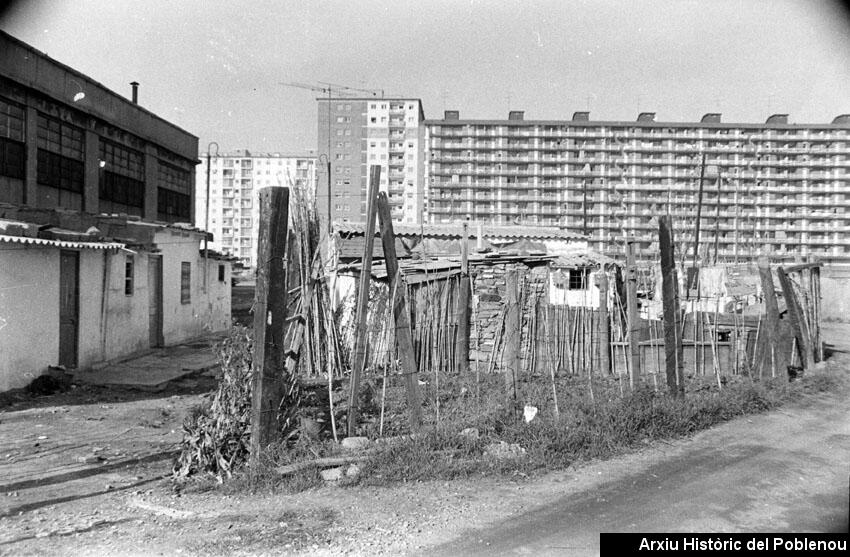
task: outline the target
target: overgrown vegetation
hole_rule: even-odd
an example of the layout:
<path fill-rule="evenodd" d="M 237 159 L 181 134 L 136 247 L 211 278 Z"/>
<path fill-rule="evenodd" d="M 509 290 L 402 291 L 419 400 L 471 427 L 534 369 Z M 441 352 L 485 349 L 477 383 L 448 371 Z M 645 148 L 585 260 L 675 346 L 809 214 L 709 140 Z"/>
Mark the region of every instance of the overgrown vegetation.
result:
<path fill-rule="evenodd" d="M 253 339 L 250 329 L 234 324 L 228 337 L 215 346 L 222 373 L 220 384 L 212 399 L 194 408 L 184 420 L 182 449 L 174 464 L 173 471 L 174 478 L 184 478 L 196 473 L 210 473 L 220 480 L 225 476 L 229 477 L 235 468 L 247 459 L 250 443 L 251 393 L 251 376 Z"/>

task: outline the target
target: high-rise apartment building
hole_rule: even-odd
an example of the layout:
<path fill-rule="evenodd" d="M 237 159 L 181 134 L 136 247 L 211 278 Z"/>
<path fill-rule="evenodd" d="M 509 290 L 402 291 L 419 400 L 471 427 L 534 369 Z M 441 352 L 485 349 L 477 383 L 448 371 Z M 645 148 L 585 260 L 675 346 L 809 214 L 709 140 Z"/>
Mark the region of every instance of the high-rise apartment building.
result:
<path fill-rule="evenodd" d="M 321 217 L 327 219 L 329 203 L 331 220 L 338 223 L 366 221 L 366 201 L 370 167 L 377 164 L 381 167 L 380 190 L 387 193 L 393 219 L 397 223 L 421 223 L 423 208 L 425 163 L 424 156 L 424 115 L 421 101 L 417 99 L 389 98 L 318 98 L 318 137 L 319 171 L 317 200 Z M 330 163 L 330 183 L 328 178 L 326 161 Z"/>
<path fill-rule="evenodd" d="M 694 123 L 655 122 L 655 113 L 641 113 L 636 121 L 591 121 L 587 112 L 576 112 L 571 120 L 525 121 L 522 112 L 511 112 L 507 120 L 461 120 L 457 111 L 446 111 L 443 120 L 427 120 L 426 220 L 432 223 L 448 223 L 467 219 L 497 224 L 521 223 L 554 226 L 589 234 L 593 248 L 612 255 L 621 255 L 624 237 L 633 236 L 643 257 L 657 258 L 657 217 L 668 212 L 674 217 L 679 242 L 692 238 L 697 212 L 701 205 L 701 254 L 707 249 L 720 260 L 748 259 L 762 252 L 778 260 L 810 255 L 831 262 L 850 263 L 850 115 L 843 115 L 826 124 L 790 124 L 787 115 L 773 115 L 763 124 L 724 124 L 719 114 L 708 114 Z M 700 181 L 703 185 L 702 204 L 698 203 Z"/>
<path fill-rule="evenodd" d="M 210 161 L 210 179 L 209 230 L 213 235 L 213 241 L 209 243 L 210 248 L 238 258 L 247 268 L 255 268 L 259 221 L 258 191 L 261 187 L 294 185 L 314 192 L 316 181 L 316 158 L 312 155 L 284 155 L 277 153 L 254 153 L 247 150 L 238 150 L 230 153 L 212 154 Z M 202 226 L 206 221 L 206 198 L 207 154 L 203 153 L 196 174 L 196 188 L 195 221 Z"/>

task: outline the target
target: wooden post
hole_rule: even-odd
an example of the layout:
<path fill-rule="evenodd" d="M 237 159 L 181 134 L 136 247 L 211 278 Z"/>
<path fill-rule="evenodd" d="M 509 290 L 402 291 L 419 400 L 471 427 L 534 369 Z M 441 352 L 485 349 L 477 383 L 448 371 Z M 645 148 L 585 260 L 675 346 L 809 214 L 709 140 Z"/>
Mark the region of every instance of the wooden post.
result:
<path fill-rule="evenodd" d="M 506 312 L 503 336 L 505 340 L 504 358 L 505 366 L 505 382 L 506 394 L 512 408 L 516 401 L 516 382 L 520 367 L 520 353 L 521 319 L 518 297 L 518 278 L 516 269 L 511 269 L 506 272 L 506 290 L 505 294 Z"/>
<path fill-rule="evenodd" d="M 690 297 L 690 292 L 691 288 L 698 288 L 699 283 L 698 278 L 698 255 L 700 235 L 704 180 L 706 156 L 704 152 L 702 155 L 699 180 L 698 193 L 697 210 L 694 241 L 692 267 L 692 280 L 687 281 L 685 297 L 687 301 Z M 697 292 L 697 299 L 699 299 L 699 295 Z"/>
<path fill-rule="evenodd" d="M 598 349 L 599 372 L 603 375 L 607 375 L 610 371 L 610 360 L 609 356 L 610 346 L 610 337 L 608 313 L 608 278 L 605 270 L 604 265 L 600 265 L 599 272 L 597 276 L 597 282 L 599 290 L 599 312 L 597 341 Z"/>
<path fill-rule="evenodd" d="M 684 396 L 683 355 L 678 288 L 678 282 L 676 270 L 671 217 L 662 215 L 659 219 L 659 241 L 661 260 L 663 305 L 664 339 L 666 362 L 666 376 L 668 388 L 671 394 L 675 396 Z"/>
<path fill-rule="evenodd" d="M 804 371 L 812 369 L 814 365 L 814 360 L 810 334 L 804 318 L 802 312 L 798 299 L 790 281 L 787 276 L 786 270 L 781 267 L 777 269 L 777 274 L 783 293 L 785 300 L 790 322 L 797 341 L 796 345 Z"/>
<path fill-rule="evenodd" d="M 772 275 L 767 257 L 758 257 L 758 268 L 765 305 L 765 323 L 762 329 L 761 341 L 758 350 L 759 356 L 755 359 L 758 365 L 759 377 L 761 372 L 773 364 L 771 356 L 776 347 L 776 336 L 779 324 L 779 312 Z"/>
<path fill-rule="evenodd" d="M 276 420 L 278 408 L 284 392 L 284 377 L 285 351 L 284 343 L 287 288 L 288 205 L 289 197 L 289 188 L 267 187 L 259 190 L 260 212 L 256 286 L 254 308 L 254 345 L 252 387 L 251 439 L 251 463 L 257 463 L 264 448 L 275 439 L 278 430 Z"/>
<path fill-rule="evenodd" d="M 367 352 L 367 312 L 375 231 L 376 211 L 376 200 L 380 179 L 381 166 L 372 165 L 370 171 L 370 180 L 367 201 L 367 220 L 364 234 L 365 244 L 357 295 L 357 302 L 355 318 L 355 345 L 353 354 L 349 398 L 349 408 L 347 430 L 347 436 L 353 436 L 356 431 L 359 399 L 358 397 L 361 377 L 365 369 Z"/>
<path fill-rule="evenodd" d="M 395 325 L 395 336 L 398 355 L 406 389 L 410 426 L 412 431 L 417 431 L 421 425 L 421 410 L 418 392 L 418 365 L 415 356 L 410 327 L 410 320 L 406 305 L 406 299 L 404 291 L 405 285 L 398 272 L 398 266 L 395 248 L 395 240 L 389 204 L 385 192 L 379 192 L 377 200 L 377 209 L 381 238 L 389 284 L 389 291 L 395 295 L 391 301 Z"/>
<path fill-rule="evenodd" d="M 468 260 L 468 223 L 464 222 L 461 250 L 461 274 L 458 285 L 457 310 L 456 320 L 457 324 L 457 330 L 454 353 L 456 361 L 456 370 L 463 373 L 469 372 L 469 346 L 470 342 L 469 327 L 471 310 L 470 306 L 471 290 Z"/>
<path fill-rule="evenodd" d="M 635 258 L 634 238 L 628 238 L 626 242 L 626 281 L 627 312 L 629 335 L 629 369 L 630 373 L 629 380 L 630 387 L 634 389 L 639 383 L 641 375 L 641 363 L 639 341 L 637 334 L 640 328 L 640 320 L 637 307 L 637 272 Z"/>

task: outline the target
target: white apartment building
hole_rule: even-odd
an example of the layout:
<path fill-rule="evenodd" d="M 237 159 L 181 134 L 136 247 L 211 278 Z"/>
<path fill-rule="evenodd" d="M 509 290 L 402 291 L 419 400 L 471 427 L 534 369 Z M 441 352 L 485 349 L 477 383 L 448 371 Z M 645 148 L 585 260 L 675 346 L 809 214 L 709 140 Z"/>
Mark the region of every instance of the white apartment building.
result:
<path fill-rule="evenodd" d="M 254 153 L 247 150 L 238 150 L 230 153 L 213 154 L 210 160 L 210 194 L 208 231 L 214 235 L 209 248 L 236 257 L 246 268 L 255 269 L 259 219 L 258 189 L 265 187 L 296 185 L 315 193 L 316 181 L 316 158 L 313 154 L 299 155 L 288 155 L 277 153 Z M 206 207 L 207 154 L 203 153 L 196 171 L 195 222 L 202 228 L 207 221 Z"/>
<path fill-rule="evenodd" d="M 321 161 L 319 165 L 318 204 L 321 217 L 327 219 L 329 202 L 332 221 L 337 223 L 362 222 L 366 220 L 366 203 L 370 166 L 381 166 L 380 190 L 387 193 L 394 223 L 415 224 L 422 222 L 425 164 L 424 155 L 425 133 L 423 108 L 420 99 L 388 98 L 320 98 L 318 109 L 318 151 Z M 330 176 L 327 171 L 326 159 L 330 164 Z"/>

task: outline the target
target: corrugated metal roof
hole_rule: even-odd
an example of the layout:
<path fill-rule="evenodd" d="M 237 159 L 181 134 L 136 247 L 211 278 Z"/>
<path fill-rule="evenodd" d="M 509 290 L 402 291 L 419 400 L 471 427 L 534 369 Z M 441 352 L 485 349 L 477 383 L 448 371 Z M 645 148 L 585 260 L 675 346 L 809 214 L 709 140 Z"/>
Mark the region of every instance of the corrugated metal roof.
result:
<path fill-rule="evenodd" d="M 26 244 L 75 249 L 123 249 L 125 244 L 113 242 L 88 242 L 72 241 L 54 240 L 17 236 L 0 235 L 0 242 Z"/>
<path fill-rule="evenodd" d="M 482 232 L 484 237 L 514 239 L 525 238 L 548 239 L 568 239 L 585 240 L 586 236 L 551 227 L 526 226 L 518 225 L 506 226 L 482 225 Z M 393 224 L 395 236 L 403 236 L 450 237 L 461 238 L 463 234 L 463 224 L 427 224 L 423 225 L 399 224 Z M 335 232 L 342 234 L 364 234 L 365 223 L 343 223 L 334 225 Z M 477 239 L 478 233 L 478 225 L 470 224 L 468 228 L 468 237 Z"/>

